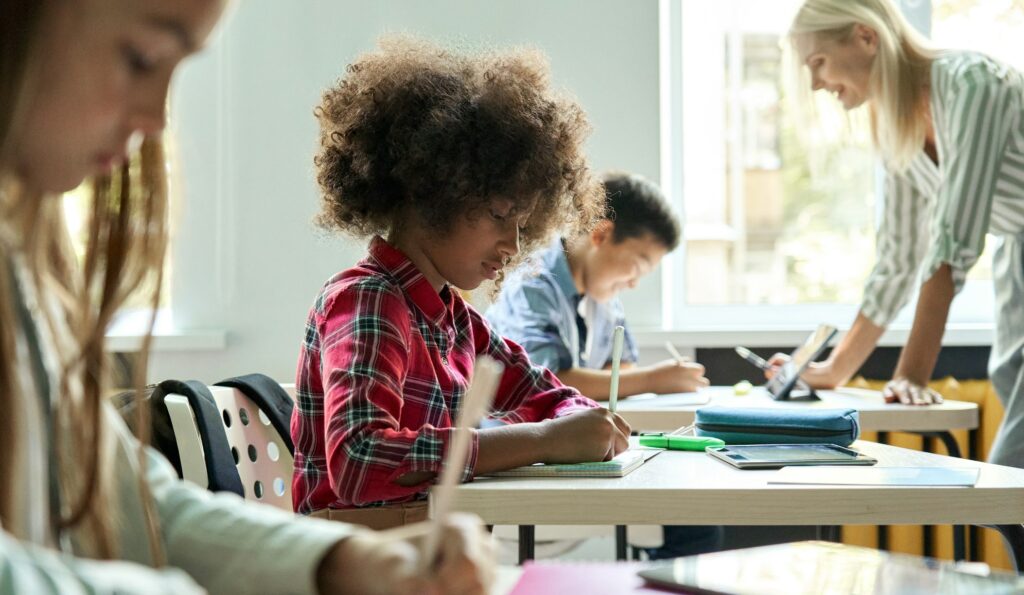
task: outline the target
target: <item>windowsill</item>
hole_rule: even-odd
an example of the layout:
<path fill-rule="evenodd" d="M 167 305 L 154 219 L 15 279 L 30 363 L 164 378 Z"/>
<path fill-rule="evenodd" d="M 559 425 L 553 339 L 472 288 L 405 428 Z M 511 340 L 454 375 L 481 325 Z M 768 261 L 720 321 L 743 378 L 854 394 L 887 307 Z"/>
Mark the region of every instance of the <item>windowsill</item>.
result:
<path fill-rule="evenodd" d="M 175 327 L 169 309 L 163 309 L 158 312 L 153 334 L 151 352 L 220 351 L 227 347 L 227 332 L 222 329 L 183 330 Z M 106 352 L 135 352 L 141 349 L 142 341 L 149 319 L 144 311 L 125 312 L 118 317 L 106 334 Z"/>
<path fill-rule="evenodd" d="M 225 330 L 209 330 L 202 331 L 154 332 L 150 352 L 218 351 L 225 350 L 227 343 Z M 141 349 L 142 341 L 142 334 L 123 334 L 107 333 L 106 338 L 106 352 L 136 352 Z"/>
<path fill-rule="evenodd" d="M 633 334 L 640 347 L 664 347 L 665 341 L 671 341 L 679 347 L 694 348 L 734 347 L 739 344 L 748 347 L 782 347 L 801 344 L 813 329 L 808 327 L 776 326 L 778 327 L 734 328 L 691 328 L 675 330 L 668 330 L 645 328 L 633 328 Z M 991 346 L 994 335 L 993 325 L 984 323 L 970 324 L 948 324 L 943 340 L 944 346 Z M 909 337 L 910 327 L 906 325 L 895 325 L 887 330 L 879 342 L 880 347 L 902 347 Z"/>

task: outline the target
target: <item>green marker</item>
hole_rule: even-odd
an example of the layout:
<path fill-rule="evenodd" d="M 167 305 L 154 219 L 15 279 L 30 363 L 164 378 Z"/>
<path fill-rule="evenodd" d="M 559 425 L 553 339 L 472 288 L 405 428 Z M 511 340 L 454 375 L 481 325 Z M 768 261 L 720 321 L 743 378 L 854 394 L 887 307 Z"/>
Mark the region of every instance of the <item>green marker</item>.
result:
<path fill-rule="evenodd" d="M 713 446 L 721 446 L 726 443 L 720 438 L 696 436 L 667 435 L 663 433 L 657 433 L 655 434 L 642 434 L 639 440 L 641 445 L 644 446 L 674 450 L 704 451 L 706 447 Z"/>

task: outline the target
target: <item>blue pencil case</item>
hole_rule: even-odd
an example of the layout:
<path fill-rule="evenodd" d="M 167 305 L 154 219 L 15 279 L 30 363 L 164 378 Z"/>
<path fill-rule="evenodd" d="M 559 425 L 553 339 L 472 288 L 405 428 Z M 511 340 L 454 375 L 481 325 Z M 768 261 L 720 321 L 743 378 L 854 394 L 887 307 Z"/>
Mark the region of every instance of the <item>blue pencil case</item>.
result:
<path fill-rule="evenodd" d="M 859 437 L 859 415 L 855 409 L 815 409 L 737 408 L 709 407 L 696 410 L 695 418 L 695 433 L 699 436 L 707 436 L 722 439 L 727 444 L 774 444 L 824 443 L 848 446 Z"/>

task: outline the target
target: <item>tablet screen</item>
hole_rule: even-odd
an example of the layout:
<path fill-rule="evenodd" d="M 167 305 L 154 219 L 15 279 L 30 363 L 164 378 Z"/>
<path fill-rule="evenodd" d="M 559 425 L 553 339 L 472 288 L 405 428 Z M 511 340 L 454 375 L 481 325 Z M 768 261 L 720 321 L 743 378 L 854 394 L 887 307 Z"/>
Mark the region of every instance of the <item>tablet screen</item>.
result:
<path fill-rule="evenodd" d="M 989 595 L 1019 593 L 1024 586 L 1024 579 L 1013 574 L 994 571 L 985 577 L 959 572 L 953 564 L 920 557 L 886 553 L 871 549 L 820 542 L 802 542 L 712 553 L 683 558 L 639 572 L 640 576 L 654 585 L 688 593 L 780 595 L 865 592 L 908 593 L 965 593 Z"/>
<path fill-rule="evenodd" d="M 727 456 L 740 457 L 735 460 L 759 460 L 775 462 L 815 462 L 855 460 L 859 454 L 845 449 L 840 449 L 829 445 L 817 444 L 794 444 L 792 445 L 737 445 L 728 447 Z"/>
<path fill-rule="evenodd" d="M 829 444 L 763 444 L 761 445 L 732 445 L 716 447 L 709 447 L 704 451 L 711 456 L 742 469 L 765 469 L 804 465 L 873 465 L 876 460 L 851 449 Z"/>

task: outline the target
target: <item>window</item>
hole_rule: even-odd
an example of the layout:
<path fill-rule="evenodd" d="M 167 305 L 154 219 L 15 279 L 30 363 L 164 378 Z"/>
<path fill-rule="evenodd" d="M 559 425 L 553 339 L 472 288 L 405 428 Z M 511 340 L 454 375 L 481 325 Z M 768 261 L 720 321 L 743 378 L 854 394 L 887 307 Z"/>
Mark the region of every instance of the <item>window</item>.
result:
<path fill-rule="evenodd" d="M 63 195 L 64 216 L 71 240 L 72 247 L 80 262 L 84 258 L 85 246 L 87 239 L 91 202 L 91 183 L 87 180 L 77 188 Z M 130 317 L 145 324 L 151 291 L 150 287 L 143 287 L 128 298 L 122 307 L 122 311 L 119 317 L 123 319 Z M 171 249 L 168 245 L 167 258 L 164 264 L 164 276 L 159 299 L 160 309 L 168 309 L 171 267 L 170 262 Z M 164 142 L 168 160 L 173 160 L 174 149 L 172 134 L 164 134 Z M 168 199 L 171 204 L 177 199 L 175 192 L 175 178 L 169 175 Z M 169 206 L 169 211 L 173 213 L 173 209 Z"/>
<path fill-rule="evenodd" d="M 811 127 L 786 96 L 783 37 L 801 0 L 720 0 L 716 2 L 662 2 L 663 57 L 663 186 L 684 218 L 684 244 L 663 269 L 663 315 L 669 328 L 748 328 L 813 324 L 821 320 L 844 325 L 851 321 L 861 299 L 863 284 L 875 260 L 874 245 L 875 212 L 881 176 L 863 109 L 845 116 L 828 96 L 816 97 L 827 126 Z M 937 0 L 904 6 L 912 23 L 927 23 L 934 16 L 936 43 L 943 47 L 974 47 L 998 56 L 1013 54 L 1013 30 L 1024 22 L 1024 10 L 1001 0 Z M 991 322 L 991 260 L 985 256 L 971 272 L 969 284 L 955 302 L 951 322 Z M 908 307 L 895 324 L 908 324 L 913 316 Z M 978 47 L 976 39 L 989 39 L 994 48 Z M 992 22 L 1001 23 L 1003 35 L 992 34 Z M 1017 51 L 1018 63 L 1024 63 L 1024 52 Z"/>

